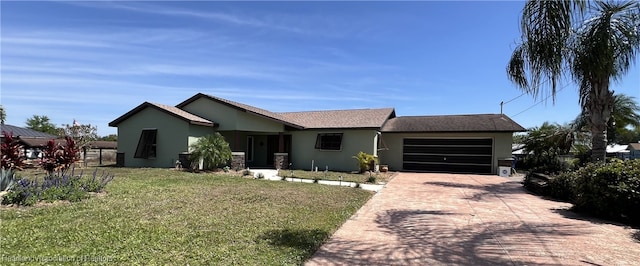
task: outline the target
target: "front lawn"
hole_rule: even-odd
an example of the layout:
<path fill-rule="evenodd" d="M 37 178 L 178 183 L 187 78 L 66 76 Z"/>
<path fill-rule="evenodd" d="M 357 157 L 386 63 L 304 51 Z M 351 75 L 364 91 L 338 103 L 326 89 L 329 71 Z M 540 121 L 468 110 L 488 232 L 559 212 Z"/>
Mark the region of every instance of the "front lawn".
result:
<path fill-rule="evenodd" d="M 216 265 L 297 265 L 303 262 L 347 219 L 370 198 L 371 193 L 360 189 L 312 184 L 257 180 L 213 174 L 197 174 L 165 169 L 104 168 L 116 175 L 114 180 L 106 188 L 107 193 L 74 203 L 62 202 L 44 204 L 23 208 L 4 206 L 0 208 L 0 255 L 3 265 L 28 263 L 93 262 L 108 264 Z"/>

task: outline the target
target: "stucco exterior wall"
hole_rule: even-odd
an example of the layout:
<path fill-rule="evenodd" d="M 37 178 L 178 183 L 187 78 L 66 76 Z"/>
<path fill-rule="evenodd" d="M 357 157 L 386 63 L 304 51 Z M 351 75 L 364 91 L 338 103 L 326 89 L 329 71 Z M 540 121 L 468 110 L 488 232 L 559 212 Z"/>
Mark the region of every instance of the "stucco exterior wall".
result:
<path fill-rule="evenodd" d="M 219 124 L 218 131 L 231 131 L 235 130 L 240 131 L 267 132 L 284 132 L 284 124 L 253 114 L 247 113 L 220 103 L 204 98 L 200 98 L 190 103 L 182 108 L 186 111 L 217 123 Z"/>
<path fill-rule="evenodd" d="M 294 169 L 302 169 L 311 170 L 312 160 L 314 161 L 314 167 L 317 166 L 319 171 L 328 167 L 329 170 L 336 171 L 353 171 L 358 170 L 358 162 L 351 157 L 362 151 L 371 154 L 375 153 L 376 130 L 306 130 L 304 131 L 295 131 L 289 132 L 292 136 L 292 153 L 293 157 L 289 157 Z M 315 149 L 316 140 L 318 133 L 343 133 L 342 142 L 342 149 L 338 151 L 324 150 Z"/>
<path fill-rule="evenodd" d="M 498 167 L 498 160 L 504 158 L 511 158 L 512 156 L 511 146 L 512 142 L 512 133 L 508 132 L 505 133 L 501 132 L 489 133 L 472 132 L 468 133 L 382 133 L 381 137 L 386 145 L 387 149 L 379 151 L 380 164 L 384 164 L 389 165 L 390 170 L 402 170 L 403 150 L 403 139 L 407 138 L 493 138 L 493 173 L 497 173 Z"/>
<path fill-rule="evenodd" d="M 204 126 L 190 125 L 188 122 L 153 108 L 145 108 L 130 118 L 121 122 L 118 126 L 118 151 L 125 154 L 125 167 L 173 167 L 178 157 L 179 153 L 188 151 L 189 143 L 194 142 L 199 137 L 213 132 L 213 128 Z M 135 152 L 143 129 L 157 129 L 156 144 L 156 158 L 145 159 L 139 158 L 134 158 Z"/>

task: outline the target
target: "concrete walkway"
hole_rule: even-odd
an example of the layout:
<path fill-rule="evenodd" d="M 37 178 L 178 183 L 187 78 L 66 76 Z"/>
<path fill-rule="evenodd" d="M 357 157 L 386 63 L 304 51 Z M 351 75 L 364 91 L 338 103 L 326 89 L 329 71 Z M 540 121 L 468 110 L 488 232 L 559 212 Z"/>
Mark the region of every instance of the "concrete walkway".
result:
<path fill-rule="evenodd" d="M 283 178 L 278 175 L 278 170 L 266 169 L 250 169 L 253 174 L 254 178 L 257 178 L 260 173 L 265 180 L 278 181 L 298 182 L 305 183 L 316 183 L 315 181 L 311 179 L 293 178 Z M 354 182 L 342 181 L 320 180 L 317 183 L 321 185 L 329 185 L 351 187 L 356 187 L 359 185 Z M 377 192 L 381 190 L 385 185 L 371 184 L 361 184 L 358 186 L 362 189 Z"/>
<path fill-rule="evenodd" d="M 570 204 L 546 200 L 525 192 L 520 183 L 497 176 L 442 174 L 425 174 L 401 173 L 393 179 L 352 217 L 319 249 L 305 265 L 638 265 L 640 261 L 640 231 L 605 221 L 587 218 L 568 211 Z"/>

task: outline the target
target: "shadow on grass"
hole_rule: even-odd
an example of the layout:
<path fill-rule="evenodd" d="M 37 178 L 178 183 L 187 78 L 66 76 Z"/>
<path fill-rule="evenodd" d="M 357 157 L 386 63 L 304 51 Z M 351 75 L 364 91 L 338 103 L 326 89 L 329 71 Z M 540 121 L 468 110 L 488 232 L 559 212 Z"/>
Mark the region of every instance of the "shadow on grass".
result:
<path fill-rule="evenodd" d="M 291 229 L 288 228 L 284 229 L 269 230 L 257 238 L 267 241 L 270 245 L 293 248 L 303 252 L 305 257 L 306 258 L 310 257 L 330 235 L 328 231 L 317 229 Z"/>

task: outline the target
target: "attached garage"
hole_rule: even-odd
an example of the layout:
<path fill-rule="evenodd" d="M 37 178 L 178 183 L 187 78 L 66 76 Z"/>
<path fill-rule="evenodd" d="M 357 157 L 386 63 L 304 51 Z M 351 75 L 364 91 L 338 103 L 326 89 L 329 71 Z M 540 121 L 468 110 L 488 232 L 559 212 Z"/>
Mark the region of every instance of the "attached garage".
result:
<path fill-rule="evenodd" d="M 390 118 L 381 130 L 381 148 L 379 153 L 380 163 L 388 165 L 390 170 L 401 171 L 426 172 L 497 174 L 499 160 L 511 157 L 512 133 L 526 130 L 506 116 L 499 114 L 480 114 L 476 115 L 413 116 Z"/>
<path fill-rule="evenodd" d="M 493 168 L 493 138 L 477 138 L 473 139 L 455 138 L 403 138 L 403 169 L 410 171 L 442 172 L 463 173 L 491 173 Z"/>

